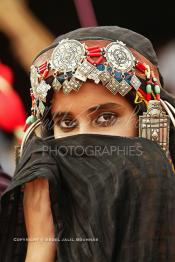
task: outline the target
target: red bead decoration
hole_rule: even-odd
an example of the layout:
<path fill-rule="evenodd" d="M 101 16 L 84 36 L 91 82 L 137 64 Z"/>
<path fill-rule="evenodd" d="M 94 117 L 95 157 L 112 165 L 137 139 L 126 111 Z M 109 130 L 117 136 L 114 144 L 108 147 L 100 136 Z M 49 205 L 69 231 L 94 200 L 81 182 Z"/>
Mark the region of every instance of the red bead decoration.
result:
<path fill-rule="evenodd" d="M 89 53 L 101 52 L 102 51 L 101 48 L 95 48 L 97 49 L 89 50 L 88 49 Z"/>
<path fill-rule="evenodd" d="M 87 50 L 89 51 L 94 50 L 99 48 L 99 46 L 91 46 L 93 47 L 88 47 Z"/>
<path fill-rule="evenodd" d="M 46 69 L 43 74 L 43 77 L 46 78 L 49 72 L 49 71 L 50 70 Z"/>
<path fill-rule="evenodd" d="M 150 78 L 147 82 L 146 80 L 146 85 L 150 84 L 151 86 L 152 84 L 152 82 Z"/>
<path fill-rule="evenodd" d="M 38 77 L 40 82 L 42 79 L 42 75 L 41 75 Z"/>
<path fill-rule="evenodd" d="M 39 66 L 38 69 L 39 73 L 41 74 L 45 73 L 44 72 L 47 68 L 47 60 L 46 62 Z"/>
<path fill-rule="evenodd" d="M 146 93 L 146 99 L 147 101 L 151 100 L 151 94 L 150 93 Z"/>
<path fill-rule="evenodd" d="M 90 63 L 94 65 L 95 63 L 95 61 L 89 57 L 87 57 L 87 61 Z"/>
<path fill-rule="evenodd" d="M 135 66 L 137 69 L 143 72 L 145 72 L 146 68 L 147 69 L 144 64 L 138 61 Z"/>
<path fill-rule="evenodd" d="M 95 62 L 96 65 L 97 63 L 97 65 L 101 63 L 103 61 L 103 57 L 102 56 L 98 58 Z"/>
<path fill-rule="evenodd" d="M 140 87 L 138 90 L 142 95 L 146 100 L 146 95 L 147 95 Z"/>
<path fill-rule="evenodd" d="M 40 82 L 42 79 L 42 78 L 46 78 L 49 72 L 48 67 L 47 61 L 41 65 L 37 68 L 40 75 L 39 78 Z"/>
<path fill-rule="evenodd" d="M 89 52 L 87 55 L 91 57 L 100 57 L 101 55 L 102 54 L 98 52 L 94 53 Z"/>
<path fill-rule="evenodd" d="M 25 133 L 28 128 L 30 126 L 27 124 L 25 124 L 23 130 Z"/>
<path fill-rule="evenodd" d="M 156 99 L 159 100 L 160 100 L 160 94 L 156 94 Z"/>
<path fill-rule="evenodd" d="M 90 63 L 94 65 L 99 64 L 103 61 L 104 57 L 103 56 L 102 50 L 103 52 L 103 48 L 101 48 L 98 46 L 93 46 L 91 47 L 87 47 L 86 50 L 88 51 L 87 54 L 87 61 Z M 91 58 L 93 57 L 97 57 L 99 58 L 95 61 Z"/>

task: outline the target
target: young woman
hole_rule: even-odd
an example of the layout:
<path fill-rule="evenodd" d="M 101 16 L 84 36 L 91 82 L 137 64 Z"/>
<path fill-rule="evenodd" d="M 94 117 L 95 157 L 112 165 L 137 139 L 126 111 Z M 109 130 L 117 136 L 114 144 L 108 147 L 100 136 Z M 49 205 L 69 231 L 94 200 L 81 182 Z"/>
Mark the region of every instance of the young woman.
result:
<path fill-rule="evenodd" d="M 15 238 L 28 236 L 28 241 L 13 244 L 9 243 L 9 253 L 1 256 L 8 262 L 14 256 L 14 261 L 45 261 L 49 262 L 56 261 L 140 261 L 174 261 L 174 224 L 175 212 L 173 206 L 175 195 L 173 188 L 174 182 L 174 125 L 175 100 L 163 90 L 163 82 L 158 70 L 156 55 L 149 40 L 142 36 L 130 30 L 118 27 L 99 27 L 79 29 L 57 38 L 53 44 L 41 52 L 34 61 L 31 70 L 31 79 L 32 115 L 27 119 L 27 124 L 31 125 L 28 129 L 22 145 L 20 162 L 15 174 L 14 180 L 4 196 L 2 202 L 2 208 L 1 221 L 7 217 L 7 209 L 6 205 L 10 206 L 10 196 L 13 192 L 14 213 L 20 215 L 17 206 L 24 210 L 18 230 L 8 230 L 7 236 Z M 40 138 L 31 135 L 39 124 L 41 125 Z M 17 218 L 12 226 L 17 228 Z M 1 242 L 1 247 L 5 246 L 4 238 Z M 25 185 L 22 191 L 21 185 Z M 3 231 L 0 236 L 4 237 Z"/>

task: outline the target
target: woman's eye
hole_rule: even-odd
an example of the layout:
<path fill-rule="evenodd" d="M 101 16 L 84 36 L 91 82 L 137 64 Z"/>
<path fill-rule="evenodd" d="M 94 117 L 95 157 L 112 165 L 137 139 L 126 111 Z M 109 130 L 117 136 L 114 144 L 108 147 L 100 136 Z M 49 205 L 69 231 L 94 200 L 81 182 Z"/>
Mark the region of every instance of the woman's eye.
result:
<path fill-rule="evenodd" d="M 64 118 L 66 119 L 61 119 L 57 122 L 57 126 L 58 126 L 65 131 L 67 128 L 67 131 L 69 131 L 73 129 L 77 126 L 77 121 L 73 119 L 68 119 Z"/>
<path fill-rule="evenodd" d="M 117 115 L 114 113 L 104 113 L 102 114 L 101 114 L 96 118 L 94 122 L 95 122 L 95 125 L 106 127 L 107 126 L 112 126 L 114 123 L 115 125 L 115 123 L 117 119 Z"/>

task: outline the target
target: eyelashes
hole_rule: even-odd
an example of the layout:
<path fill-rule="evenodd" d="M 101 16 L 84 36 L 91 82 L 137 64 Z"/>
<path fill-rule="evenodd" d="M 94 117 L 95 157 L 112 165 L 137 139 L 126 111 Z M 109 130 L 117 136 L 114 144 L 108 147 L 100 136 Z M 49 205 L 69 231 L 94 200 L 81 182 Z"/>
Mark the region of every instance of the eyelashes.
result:
<path fill-rule="evenodd" d="M 61 127 L 59 128 L 61 129 L 66 132 L 66 131 L 70 131 L 78 127 L 78 125 L 79 125 L 77 120 L 73 119 L 67 119 L 67 118 L 63 120 L 61 119 L 59 122 L 58 124 L 57 122 L 57 126 Z"/>
<path fill-rule="evenodd" d="M 117 117 L 116 113 L 109 112 L 105 112 L 99 115 L 98 116 L 97 118 L 92 121 L 92 122 L 95 126 L 99 126 L 100 128 L 100 126 L 105 127 L 111 126 L 115 124 L 117 120 L 118 116 Z"/>
<path fill-rule="evenodd" d="M 113 112 L 104 112 L 94 116 L 90 116 L 87 123 L 91 125 L 91 127 L 108 127 L 113 126 L 116 122 L 118 118 L 118 114 Z M 66 117 L 62 117 L 58 118 L 55 122 L 55 125 L 59 128 L 64 132 L 69 132 L 79 127 L 80 124 L 78 120 L 74 118 L 69 116 L 64 116 Z"/>

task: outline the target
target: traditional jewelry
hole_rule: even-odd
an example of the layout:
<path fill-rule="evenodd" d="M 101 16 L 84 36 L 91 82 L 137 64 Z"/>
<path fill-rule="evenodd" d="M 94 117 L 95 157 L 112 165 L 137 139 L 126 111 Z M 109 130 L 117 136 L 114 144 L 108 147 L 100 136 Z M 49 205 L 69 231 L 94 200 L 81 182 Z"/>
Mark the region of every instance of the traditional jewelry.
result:
<path fill-rule="evenodd" d="M 168 154 L 169 152 L 169 136 L 170 120 L 168 114 L 167 116 L 161 105 L 161 102 L 157 100 L 149 100 L 148 105 L 147 112 L 143 112 L 143 116 L 139 116 L 139 136 L 145 138 L 149 139 L 158 143 L 164 151 Z"/>
<path fill-rule="evenodd" d="M 101 83 L 103 85 L 114 95 L 119 94 L 123 96 L 127 95 L 132 90 L 134 90 L 136 95 L 135 103 L 144 102 L 147 107 L 147 112 L 143 112 L 143 116 L 139 116 L 139 136 L 152 140 L 160 144 L 163 149 L 168 155 L 170 117 L 175 126 L 175 119 L 173 115 L 175 111 L 174 107 L 166 101 L 162 101 L 160 97 L 160 87 L 158 81 L 153 72 L 148 65 L 137 60 L 136 59 L 131 51 L 123 42 L 119 41 L 112 42 L 105 47 L 93 46 L 89 47 L 83 43 L 76 40 L 69 39 L 65 39 L 60 41 L 56 47 L 54 48 L 50 58 L 38 67 L 33 65 L 31 67 L 31 73 L 30 77 L 31 81 L 32 115 L 26 120 L 26 128 L 42 117 L 45 109 L 45 105 L 48 92 L 52 89 L 56 92 L 63 90 L 64 95 L 68 95 L 71 92 L 80 90 L 82 84 L 88 80 L 94 81 L 97 84 Z M 144 75 L 144 79 L 139 78 L 136 74 L 136 70 L 140 71 Z M 54 78 L 50 83 L 47 82 L 47 76 Z"/>

